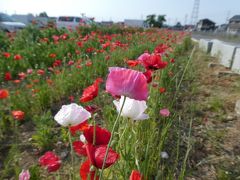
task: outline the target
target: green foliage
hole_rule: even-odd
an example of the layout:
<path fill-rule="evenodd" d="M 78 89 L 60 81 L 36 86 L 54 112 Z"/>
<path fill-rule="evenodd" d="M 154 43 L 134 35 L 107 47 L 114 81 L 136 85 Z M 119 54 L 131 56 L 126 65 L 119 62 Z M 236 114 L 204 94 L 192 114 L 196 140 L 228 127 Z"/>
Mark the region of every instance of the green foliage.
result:
<path fill-rule="evenodd" d="M 48 112 L 40 116 L 35 116 L 33 119 L 36 125 L 36 131 L 34 135 L 32 135 L 33 143 L 33 145 L 42 151 L 52 150 L 54 144 L 56 141 L 56 136 L 55 138 L 56 132 L 57 131 L 53 129 L 55 124 L 50 112 Z"/>
<path fill-rule="evenodd" d="M 21 168 L 19 166 L 19 162 L 20 156 L 19 147 L 15 144 L 13 144 L 8 152 L 7 156 L 4 161 L 4 168 L 0 174 L 0 179 L 7 179 L 11 177 L 15 177 L 15 179 L 18 179 L 18 176 L 21 171 Z"/>
<path fill-rule="evenodd" d="M 224 101 L 221 100 L 221 99 L 217 97 L 214 97 L 210 99 L 208 103 L 209 104 L 209 108 L 214 112 L 219 112 L 224 111 Z"/>
<path fill-rule="evenodd" d="M 33 165 L 35 166 L 31 166 L 29 169 L 30 175 L 31 175 L 30 180 L 41 180 L 41 175 L 40 177 L 41 173 L 40 175 L 41 171 L 40 173 L 40 167 L 37 165 Z"/>
<path fill-rule="evenodd" d="M 149 26 L 150 27 L 156 27 L 160 28 L 162 27 L 164 22 L 166 21 L 165 16 L 166 15 L 158 15 L 156 19 L 156 15 L 154 14 L 150 15 L 148 15 L 146 20 L 145 21 Z"/>
<path fill-rule="evenodd" d="M 0 30 L 0 43 L 1 51 L 0 52 L 3 51 L 3 52 L 7 50 L 9 48 L 10 42 L 7 36 L 6 37 L 6 33 Z"/>

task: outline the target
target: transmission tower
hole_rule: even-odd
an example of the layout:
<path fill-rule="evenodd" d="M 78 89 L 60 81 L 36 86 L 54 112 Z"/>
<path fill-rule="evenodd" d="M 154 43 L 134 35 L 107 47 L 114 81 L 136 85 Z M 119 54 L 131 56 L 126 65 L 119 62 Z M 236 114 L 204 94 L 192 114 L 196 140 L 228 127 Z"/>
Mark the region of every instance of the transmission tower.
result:
<path fill-rule="evenodd" d="M 200 4 L 200 0 L 194 0 L 194 2 L 191 18 L 191 25 L 196 25 L 197 21 L 198 21 L 199 9 Z"/>

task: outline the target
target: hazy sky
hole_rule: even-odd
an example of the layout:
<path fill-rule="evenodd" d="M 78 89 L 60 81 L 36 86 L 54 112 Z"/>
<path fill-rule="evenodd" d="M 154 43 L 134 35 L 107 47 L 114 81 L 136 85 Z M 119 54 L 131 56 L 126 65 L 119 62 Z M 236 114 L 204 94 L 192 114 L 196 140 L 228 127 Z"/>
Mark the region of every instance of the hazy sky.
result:
<path fill-rule="evenodd" d="M 81 13 L 85 13 L 86 16 L 95 17 L 95 21 L 109 20 L 118 21 L 122 21 L 125 19 L 145 19 L 146 16 L 150 14 L 165 14 L 169 24 L 175 24 L 178 20 L 183 24 L 190 22 L 191 16 L 194 0 L 117 0 L 119 1 L 111 0 L 0 0 L 0 12 L 4 12 L 10 14 L 10 15 L 15 13 L 19 14 L 23 14 L 32 13 L 35 15 L 41 12 L 46 11 L 49 16 L 69 15 L 80 16 Z M 227 17 L 231 17 L 236 14 L 240 14 L 240 0 L 200 0 L 199 19 L 204 18 L 209 18 L 217 23 L 217 24 L 226 22 Z"/>

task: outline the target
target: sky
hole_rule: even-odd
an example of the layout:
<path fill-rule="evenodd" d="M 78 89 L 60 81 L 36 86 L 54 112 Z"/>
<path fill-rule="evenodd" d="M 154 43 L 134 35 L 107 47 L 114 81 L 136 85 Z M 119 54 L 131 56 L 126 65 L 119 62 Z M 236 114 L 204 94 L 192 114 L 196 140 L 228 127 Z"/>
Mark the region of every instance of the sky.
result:
<path fill-rule="evenodd" d="M 151 14 L 162 15 L 166 15 L 167 24 L 173 25 L 180 21 L 182 25 L 183 24 L 189 24 L 191 21 L 191 17 L 194 1 L 195 0 L 117 0 L 119 1 L 111 0 L 0 0 L 0 12 L 6 13 L 10 15 L 15 14 L 26 14 L 31 13 L 35 15 L 45 11 L 49 16 L 53 16 L 55 17 L 63 15 L 74 16 L 80 16 L 82 12 L 89 17 L 95 17 L 95 21 L 107 21 L 111 20 L 115 22 L 122 21 L 125 19 L 145 19 L 147 15 Z M 240 14 L 240 0 L 200 0 L 199 14 L 198 19 L 208 18 L 218 24 L 226 23 L 227 19 L 233 16 L 233 15 Z"/>

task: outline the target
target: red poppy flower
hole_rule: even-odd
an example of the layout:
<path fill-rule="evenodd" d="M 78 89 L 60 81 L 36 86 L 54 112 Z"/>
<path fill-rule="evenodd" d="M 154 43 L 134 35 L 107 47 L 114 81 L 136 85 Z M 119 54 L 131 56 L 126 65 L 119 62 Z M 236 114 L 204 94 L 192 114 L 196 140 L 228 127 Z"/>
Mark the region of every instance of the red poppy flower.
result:
<path fill-rule="evenodd" d="M 77 155 L 82 156 L 87 156 L 86 147 L 85 149 L 85 144 L 81 141 L 74 141 L 73 144 L 74 151 L 75 151 Z"/>
<path fill-rule="evenodd" d="M 46 79 L 46 81 L 49 86 L 53 85 L 53 80 L 49 79 Z"/>
<path fill-rule="evenodd" d="M 111 44 L 108 40 L 106 43 L 102 44 L 102 48 L 105 49 L 111 45 Z"/>
<path fill-rule="evenodd" d="M 98 126 L 96 126 L 95 145 L 107 145 L 110 139 L 111 135 L 111 133 L 107 130 Z M 94 130 L 94 126 L 91 126 L 86 129 L 85 129 L 83 133 L 88 143 L 89 143 L 93 144 Z"/>
<path fill-rule="evenodd" d="M 90 60 L 86 62 L 86 66 L 88 66 L 88 67 L 92 65 L 92 62 Z"/>
<path fill-rule="evenodd" d="M 12 55 L 10 53 L 6 52 L 4 52 L 3 55 L 5 58 L 8 58 Z"/>
<path fill-rule="evenodd" d="M 160 53 L 161 54 L 165 52 L 169 47 L 165 44 L 161 44 L 157 46 L 154 51 L 156 53 Z"/>
<path fill-rule="evenodd" d="M 77 65 L 76 68 L 81 69 L 83 67 L 81 65 Z"/>
<path fill-rule="evenodd" d="M 44 75 L 45 73 L 45 71 L 41 69 L 39 69 L 38 71 L 37 69 L 37 74 L 40 75 Z"/>
<path fill-rule="evenodd" d="M 72 61 L 71 59 L 68 63 L 69 66 L 73 65 L 74 63 L 73 59 Z"/>
<path fill-rule="evenodd" d="M 73 137 L 74 136 L 75 136 L 77 131 L 83 131 L 89 128 L 89 126 L 87 122 L 88 121 L 85 121 L 77 125 L 73 126 L 70 127 L 70 131 Z"/>
<path fill-rule="evenodd" d="M 56 54 L 52 53 L 50 54 L 49 55 L 50 58 L 55 58 L 56 56 Z"/>
<path fill-rule="evenodd" d="M 167 90 L 163 87 L 162 87 L 159 89 L 160 93 L 163 93 Z"/>
<path fill-rule="evenodd" d="M 143 178 L 141 176 L 140 172 L 136 170 L 132 170 L 132 172 L 130 176 L 129 180 L 142 180 Z"/>
<path fill-rule="evenodd" d="M 18 75 L 21 80 L 25 79 L 25 78 L 27 75 L 23 72 L 19 73 Z"/>
<path fill-rule="evenodd" d="M 53 64 L 53 67 L 56 67 L 61 66 L 62 62 L 61 60 L 55 60 Z"/>
<path fill-rule="evenodd" d="M 39 83 L 40 80 L 38 79 L 33 79 L 32 82 L 35 83 Z"/>
<path fill-rule="evenodd" d="M 60 167 L 61 165 L 61 161 L 59 157 L 52 152 L 50 151 L 47 152 L 42 156 L 39 158 L 39 161 L 40 165 L 46 168 L 47 168 L 48 172 L 53 172 L 57 171 Z"/>
<path fill-rule="evenodd" d="M 88 144 L 86 145 L 87 155 L 92 165 L 99 169 L 102 169 L 103 163 L 107 148 L 107 145 L 93 146 L 92 144 Z M 115 163 L 119 158 L 119 154 L 114 151 L 110 148 L 109 147 L 108 155 L 106 159 L 104 168 L 107 168 Z"/>
<path fill-rule="evenodd" d="M 8 97 L 9 95 L 9 94 L 8 90 L 4 89 L 0 89 L 0 99 L 4 99 Z"/>
<path fill-rule="evenodd" d="M 22 58 L 22 56 L 18 54 L 14 56 L 14 60 L 21 60 Z"/>
<path fill-rule="evenodd" d="M 25 112 L 24 114 L 24 112 L 19 110 L 14 110 L 16 111 L 12 111 L 12 115 L 14 119 L 19 120 L 19 121 L 24 119 Z"/>
<path fill-rule="evenodd" d="M 175 61 L 174 58 L 171 58 L 170 61 L 172 63 L 176 62 Z"/>
<path fill-rule="evenodd" d="M 78 48 L 79 47 L 83 47 L 83 43 L 79 41 L 77 43 Z"/>
<path fill-rule="evenodd" d="M 98 94 L 98 87 L 99 83 L 103 80 L 101 80 L 98 78 L 99 79 L 95 80 L 94 84 L 90 86 L 85 89 L 84 89 L 81 99 L 80 97 L 80 102 L 88 102 L 94 99 Z"/>
<path fill-rule="evenodd" d="M 16 84 L 18 84 L 22 81 L 21 80 L 17 80 L 19 79 L 12 81 Z"/>
<path fill-rule="evenodd" d="M 94 180 L 95 172 L 96 171 L 90 171 L 91 164 L 90 160 L 87 159 L 85 162 L 83 162 L 80 168 L 80 176 L 82 180 L 89 180 L 88 177 L 89 175 L 90 177 L 91 178 L 89 179 Z M 97 176 L 96 179 L 97 180 L 100 178 Z"/>
<path fill-rule="evenodd" d="M 146 75 L 145 76 L 147 80 L 147 83 L 151 83 L 152 81 L 152 71 L 150 70 L 148 70 L 142 74 Z"/>
<path fill-rule="evenodd" d="M 92 53 L 94 50 L 94 48 L 92 47 L 90 47 L 86 49 L 86 53 Z"/>
<path fill-rule="evenodd" d="M 88 105 L 90 106 L 85 106 L 85 109 L 92 114 L 96 112 L 99 108 L 95 105 Z"/>
<path fill-rule="evenodd" d="M 128 66 L 133 67 L 137 66 L 139 63 L 139 61 L 133 60 L 128 60 L 127 62 Z"/>
<path fill-rule="evenodd" d="M 81 52 L 79 50 L 75 50 L 75 52 L 78 56 Z"/>
<path fill-rule="evenodd" d="M 13 78 L 12 77 L 10 72 L 6 72 L 4 77 L 5 81 L 9 81 Z"/>
<path fill-rule="evenodd" d="M 74 100 L 74 96 L 69 96 L 68 98 L 70 102 L 73 102 Z"/>
<path fill-rule="evenodd" d="M 149 57 L 142 60 L 142 63 L 144 67 L 148 70 L 151 69 L 149 70 L 153 70 L 162 69 L 166 67 L 168 63 L 166 61 L 162 61 L 161 56 L 157 54 L 154 54 L 150 56 Z"/>
<path fill-rule="evenodd" d="M 55 35 L 52 36 L 52 37 L 55 42 L 56 42 L 61 38 L 59 36 Z"/>
<path fill-rule="evenodd" d="M 109 60 L 110 58 L 110 56 L 108 54 L 106 57 L 105 55 L 105 60 Z"/>
<path fill-rule="evenodd" d="M 26 88 L 31 89 L 33 86 L 33 84 L 28 84 L 27 83 Z"/>

